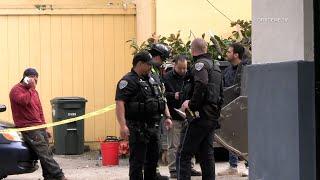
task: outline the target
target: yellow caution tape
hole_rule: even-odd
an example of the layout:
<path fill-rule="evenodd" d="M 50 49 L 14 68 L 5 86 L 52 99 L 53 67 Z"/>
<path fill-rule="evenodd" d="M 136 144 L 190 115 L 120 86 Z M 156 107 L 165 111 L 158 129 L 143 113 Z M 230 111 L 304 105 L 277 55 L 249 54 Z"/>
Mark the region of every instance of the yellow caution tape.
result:
<path fill-rule="evenodd" d="M 12 128 L 0 130 L 0 135 L 1 133 L 14 132 L 18 132 L 34 130 L 39 129 L 47 128 L 61 125 L 77 121 L 95 116 L 105 113 L 114 109 L 115 109 L 116 105 L 114 104 L 112 104 L 102 109 L 92 112 L 86 114 L 81 116 L 76 117 L 63 120 L 57 122 L 40 125 L 30 127 L 20 128 Z"/>

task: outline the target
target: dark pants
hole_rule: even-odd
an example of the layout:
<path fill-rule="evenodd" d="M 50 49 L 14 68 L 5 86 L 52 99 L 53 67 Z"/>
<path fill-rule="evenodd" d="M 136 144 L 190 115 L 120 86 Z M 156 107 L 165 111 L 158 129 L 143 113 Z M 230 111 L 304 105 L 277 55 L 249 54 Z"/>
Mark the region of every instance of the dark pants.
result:
<path fill-rule="evenodd" d="M 45 180 L 58 180 L 65 176 L 64 175 L 61 169 L 57 163 L 53 158 L 53 153 L 50 151 L 49 146 L 48 136 L 46 131 L 44 130 L 34 130 L 32 131 L 22 132 L 23 137 L 26 142 L 37 155 L 40 161 L 40 162 L 42 169 L 43 176 Z"/>
<path fill-rule="evenodd" d="M 159 157 L 159 132 L 158 128 L 154 127 L 146 130 L 142 130 L 138 128 L 130 128 L 129 144 L 130 148 L 130 159 L 129 157 L 130 168 L 129 172 L 130 180 L 156 180 L 156 170 Z M 144 179 L 142 172 L 144 168 Z"/>
<path fill-rule="evenodd" d="M 238 164 L 238 156 L 231 152 L 229 152 L 229 161 L 230 167 L 235 168 L 237 168 Z"/>
<path fill-rule="evenodd" d="M 202 174 L 202 180 L 215 180 L 215 168 L 214 151 L 213 142 L 214 130 L 216 126 L 215 122 L 211 120 L 211 121 L 199 118 L 194 120 L 191 122 L 186 124 L 181 133 L 181 139 L 179 148 L 178 148 L 176 164 L 177 164 L 177 170 L 178 180 L 191 180 L 191 174 L 190 169 L 192 156 L 195 154 L 200 163 Z"/>

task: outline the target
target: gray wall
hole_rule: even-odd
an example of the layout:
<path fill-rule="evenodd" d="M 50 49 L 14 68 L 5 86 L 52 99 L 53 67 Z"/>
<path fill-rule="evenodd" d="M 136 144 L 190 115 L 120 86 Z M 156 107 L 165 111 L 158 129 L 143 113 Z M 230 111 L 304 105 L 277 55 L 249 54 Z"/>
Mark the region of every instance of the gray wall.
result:
<path fill-rule="evenodd" d="M 248 85 L 247 89 L 248 95 L 248 105 L 249 167 L 250 175 L 249 179 L 256 180 L 315 180 L 315 148 L 314 85 L 314 71 L 312 62 L 292 62 L 288 62 L 254 65 L 248 66 Z"/>
<path fill-rule="evenodd" d="M 252 41 L 253 63 L 263 63 L 274 62 L 289 61 L 295 59 L 308 60 L 312 61 L 314 59 L 313 54 L 313 0 L 283 0 L 279 1 L 273 0 L 253 0 L 252 9 L 253 32 Z"/>

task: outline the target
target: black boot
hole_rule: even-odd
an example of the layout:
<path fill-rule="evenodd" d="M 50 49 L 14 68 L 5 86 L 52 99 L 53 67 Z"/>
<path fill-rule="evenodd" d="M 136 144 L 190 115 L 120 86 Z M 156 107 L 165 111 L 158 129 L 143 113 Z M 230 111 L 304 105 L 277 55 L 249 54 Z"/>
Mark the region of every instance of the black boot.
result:
<path fill-rule="evenodd" d="M 191 169 L 191 176 L 202 176 L 202 173 L 201 172 L 194 169 Z"/>
<path fill-rule="evenodd" d="M 169 180 L 169 177 L 167 176 L 162 176 L 158 171 L 156 175 L 156 177 L 157 175 L 156 180 Z"/>

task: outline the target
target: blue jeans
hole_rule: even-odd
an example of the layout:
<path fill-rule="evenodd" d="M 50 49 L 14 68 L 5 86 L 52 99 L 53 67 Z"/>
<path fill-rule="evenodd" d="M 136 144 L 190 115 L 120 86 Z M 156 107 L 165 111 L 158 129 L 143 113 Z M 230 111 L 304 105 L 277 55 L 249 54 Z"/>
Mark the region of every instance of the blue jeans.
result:
<path fill-rule="evenodd" d="M 229 163 L 232 168 L 236 168 L 238 164 L 238 159 L 237 155 L 233 154 L 235 153 L 229 152 Z"/>

